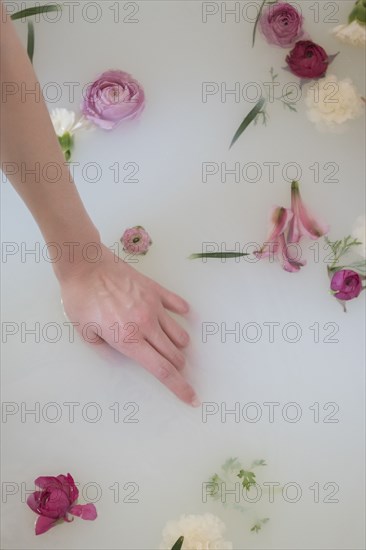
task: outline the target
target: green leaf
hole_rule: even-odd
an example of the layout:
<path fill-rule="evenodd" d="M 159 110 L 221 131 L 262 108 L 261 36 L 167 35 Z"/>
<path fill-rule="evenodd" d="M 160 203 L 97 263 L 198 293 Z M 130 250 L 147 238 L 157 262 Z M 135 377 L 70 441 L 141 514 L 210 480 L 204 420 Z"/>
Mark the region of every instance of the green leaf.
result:
<path fill-rule="evenodd" d="M 247 471 L 241 469 L 237 477 L 241 478 L 242 480 L 242 484 L 245 489 L 250 490 L 251 486 L 256 484 L 255 475 L 253 472 Z"/>
<path fill-rule="evenodd" d="M 260 520 L 250 529 L 251 532 L 255 532 L 257 533 L 261 530 L 262 526 L 263 525 L 269 521 L 269 518 L 264 518 Z"/>
<path fill-rule="evenodd" d="M 259 459 L 261 460 L 257 460 L 253 461 L 252 466 L 250 467 L 254 468 L 252 467 L 263 466 L 267 466 L 266 461 L 263 459 Z"/>
<path fill-rule="evenodd" d="M 61 10 L 61 6 L 57 4 L 53 4 L 51 5 L 37 6 L 21 10 L 11 15 L 11 19 L 13 20 L 17 20 L 28 17 L 43 13 Z"/>
<path fill-rule="evenodd" d="M 254 26 L 253 30 L 252 43 L 252 47 L 254 47 L 255 43 L 255 39 L 257 27 L 258 23 L 262 13 L 263 8 L 266 2 L 266 0 L 263 0 L 263 1 L 258 12 L 258 13 Z"/>
<path fill-rule="evenodd" d="M 28 21 L 28 29 L 27 46 L 27 50 L 28 56 L 31 62 L 32 63 L 33 63 L 34 49 L 34 44 L 35 40 L 34 33 L 34 26 L 32 21 Z"/>
<path fill-rule="evenodd" d="M 184 541 L 184 537 L 182 535 L 176 542 L 173 546 L 171 550 L 181 550 Z"/>
<path fill-rule="evenodd" d="M 251 111 L 246 116 L 241 124 L 237 130 L 231 142 L 229 149 L 231 148 L 240 136 L 254 119 L 255 119 L 262 110 L 263 107 L 265 103 L 265 98 L 261 97 L 260 99 Z"/>
<path fill-rule="evenodd" d="M 188 259 L 211 258 L 233 258 L 245 256 L 249 255 L 249 253 L 247 253 L 225 252 L 227 253 L 195 253 L 190 255 Z"/>

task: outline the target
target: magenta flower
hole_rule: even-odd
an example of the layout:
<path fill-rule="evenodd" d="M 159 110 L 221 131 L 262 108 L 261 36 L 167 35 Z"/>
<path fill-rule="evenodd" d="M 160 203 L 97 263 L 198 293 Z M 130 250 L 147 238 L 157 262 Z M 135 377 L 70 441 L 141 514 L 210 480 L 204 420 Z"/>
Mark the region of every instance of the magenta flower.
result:
<path fill-rule="evenodd" d="M 329 64 L 334 57 L 334 56 L 329 57 L 323 48 L 319 45 L 309 40 L 298 41 L 286 58 L 289 70 L 298 77 L 306 79 L 317 79 L 325 76 Z"/>
<path fill-rule="evenodd" d="M 363 288 L 362 285 L 362 280 L 359 274 L 355 271 L 346 269 L 343 269 L 336 272 L 333 276 L 331 280 L 331 289 L 334 295 L 337 299 L 346 301 L 351 300 L 359 296 Z"/>
<path fill-rule="evenodd" d="M 41 489 L 32 493 L 27 500 L 27 504 L 33 511 L 39 515 L 35 525 L 35 531 L 36 535 L 43 534 L 62 520 L 68 522 L 73 521 L 67 516 L 70 514 L 81 518 L 85 520 L 96 520 L 97 514 L 94 504 L 79 505 L 75 503 L 79 496 L 79 492 L 71 475 L 67 473 L 67 476 L 61 475 L 54 477 L 41 476 L 35 480 L 35 485 Z"/>
<path fill-rule="evenodd" d="M 315 240 L 324 235 L 329 231 L 329 227 L 325 224 L 316 220 L 315 218 L 310 215 L 302 201 L 299 189 L 299 185 L 297 181 L 293 181 L 291 187 L 291 209 L 293 213 L 293 217 L 289 223 L 288 240 L 289 243 L 298 243 L 301 237 L 305 236 Z"/>
<path fill-rule="evenodd" d="M 260 28 L 268 43 L 277 45 L 284 48 L 293 46 L 297 41 L 304 37 L 303 24 L 303 16 L 290 4 L 283 2 L 279 2 L 275 4 L 267 6 L 263 11 L 260 20 Z"/>
<path fill-rule="evenodd" d="M 305 262 L 300 261 L 292 257 L 286 242 L 285 233 L 293 217 L 292 211 L 283 207 L 275 207 L 272 213 L 271 220 L 273 224 L 273 228 L 267 240 L 259 251 L 255 253 L 256 257 L 260 259 L 271 256 L 277 256 L 281 262 L 283 269 L 289 272 L 295 272 L 299 271 L 301 267 L 305 265 Z"/>
<path fill-rule="evenodd" d="M 140 84 L 128 73 L 118 70 L 109 70 L 100 75 L 92 84 L 88 86 L 81 108 L 82 112 L 86 118 L 90 120 L 95 124 L 104 129 L 109 130 L 114 128 L 122 121 L 135 118 L 141 113 L 144 107 L 145 99 L 144 91 Z"/>
<path fill-rule="evenodd" d="M 130 253 L 138 255 L 142 255 L 146 254 L 148 250 L 152 243 L 152 241 L 149 235 L 145 229 L 141 226 L 136 226 L 125 230 L 125 231 L 120 240 L 123 245 L 123 250 Z"/>

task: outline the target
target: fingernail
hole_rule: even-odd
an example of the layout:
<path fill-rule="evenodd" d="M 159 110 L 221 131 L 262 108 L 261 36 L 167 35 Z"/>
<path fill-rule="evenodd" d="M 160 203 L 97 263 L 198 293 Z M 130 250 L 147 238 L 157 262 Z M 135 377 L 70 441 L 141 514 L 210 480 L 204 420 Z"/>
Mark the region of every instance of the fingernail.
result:
<path fill-rule="evenodd" d="M 196 395 L 191 402 L 191 405 L 194 407 L 199 407 L 201 406 L 201 402 L 200 401 L 197 397 Z"/>

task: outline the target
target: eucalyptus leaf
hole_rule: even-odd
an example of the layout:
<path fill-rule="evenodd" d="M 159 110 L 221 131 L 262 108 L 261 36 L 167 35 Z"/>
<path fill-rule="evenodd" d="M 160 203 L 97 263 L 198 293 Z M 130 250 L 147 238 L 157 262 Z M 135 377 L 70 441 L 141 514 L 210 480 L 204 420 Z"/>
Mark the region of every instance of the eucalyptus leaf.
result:
<path fill-rule="evenodd" d="M 236 132 L 232 140 L 229 148 L 231 148 L 237 140 L 253 120 L 255 120 L 258 115 L 262 112 L 262 109 L 265 103 L 265 98 L 261 97 L 252 110 L 248 113 L 239 127 Z"/>
<path fill-rule="evenodd" d="M 176 542 L 172 548 L 171 550 L 181 550 L 184 541 L 184 537 L 182 535 Z"/>
<path fill-rule="evenodd" d="M 196 253 L 189 255 L 189 259 L 212 258 L 232 258 L 241 257 L 249 255 L 248 253 L 247 253 L 225 252 L 227 253 Z"/>
<path fill-rule="evenodd" d="M 61 6 L 57 4 L 50 4 L 52 5 L 37 6 L 21 10 L 11 15 L 11 19 L 13 20 L 17 20 L 28 17 L 36 15 L 43 13 L 61 10 Z"/>
<path fill-rule="evenodd" d="M 34 33 L 34 26 L 32 21 L 28 21 L 28 29 L 27 46 L 27 50 L 28 56 L 31 62 L 32 63 L 33 63 L 34 49 L 35 38 Z"/>

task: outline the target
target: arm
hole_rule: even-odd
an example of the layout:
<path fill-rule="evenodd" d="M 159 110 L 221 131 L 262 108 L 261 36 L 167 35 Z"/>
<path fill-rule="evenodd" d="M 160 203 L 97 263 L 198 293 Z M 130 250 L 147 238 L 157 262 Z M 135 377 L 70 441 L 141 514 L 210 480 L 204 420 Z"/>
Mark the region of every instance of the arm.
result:
<path fill-rule="evenodd" d="M 188 312 L 188 305 L 184 300 L 138 272 L 129 265 L 116 257 L 101 243 L 99 234 L 85 209 L 64 159 L 43 98 L 28 94 L 25 102 L 21 100 L 21 85 L 34 90 L 37 84 L 37 77 L 9 17 L 5 21 L 5 8 L 1 2 L 1 90 L 12 87 L 14 93 L 1 98 L 1 144 L 0 157 L 4 172 L 33 215 L 47 243 L 57 243 L 62 251 L 61 258 L 52 264 L 60 285 L 65 310 L 70 320 L 80 324 L 79 329 L 89 322 L 97 322 L 101 330 L 98 336 L 123 354 L 137 361 L 160 380 L 182 400 L 193 405 L 198 404 L 194 391 L 180 373 L 186 361 L 182 349 L 188 344 L 188 334 L 171 318 L 166 309 L 181 314 Z M 22 178 L 22 170 L 6 172 L 6 163 L 12 163 L 19 168 L 22 162 L 30 171 L 37 161 L 41 167 L 50 162 L 56 163 L 61 168 L 61 178 L 56 185 L 28 174 Z M 96 243 L 102 253 L 98 262 L 88 262 L 81 252 L 87 243 Z M 133 338 L 126 339 L 126 323 L 133 323 L 137 331 Z M 120 329 L 118 339 L 110 327 L 117 324 Z M 55 247 L 49 246 L 49 255 L 55 254 Z M 76 243 L 73 256 L 71 249 L 69 243 Z"/>

